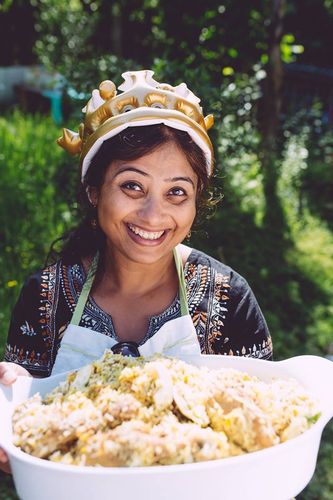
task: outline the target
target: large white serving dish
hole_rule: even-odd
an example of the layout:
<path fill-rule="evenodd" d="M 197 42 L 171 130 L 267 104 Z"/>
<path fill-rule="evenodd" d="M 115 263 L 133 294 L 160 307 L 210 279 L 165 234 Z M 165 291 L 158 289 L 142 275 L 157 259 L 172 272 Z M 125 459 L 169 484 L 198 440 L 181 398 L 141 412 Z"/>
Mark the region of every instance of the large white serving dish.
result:
<path fill-rule="evenodd" d="M 17 493 L 22 500 L 71 500 L 75 498 L 82 500 L 102 499 L 123 500 L 221 500 L 289 500 L 303 490 L 314 473 L 321 435 L 324 427 L 333 415 L 333 362 L 316 356 L 301 356 L 278 362 L 272 362 L 246 358 L 223 356 L 186 357 L 186 361 L 211 368 L 229 367 L 242 370 L 266 380 L 276 377 L 295 377 L 320 403 L 322 417 L 304 434 L 287 442 L 261 451 L 226 459 L 182 465 L 133 468 L 98 468 L 63 465 L 32 457 L 12 445 L 11 417 L 14 406 L 37 392 L 43 395 L 53 389 L 66 375 L 60 375 L 46 379 L 33 379 L 21 376 L 12 387 L 6 387 L 0 384 L 0 446 L 4 448 L 9 457 Z"/>

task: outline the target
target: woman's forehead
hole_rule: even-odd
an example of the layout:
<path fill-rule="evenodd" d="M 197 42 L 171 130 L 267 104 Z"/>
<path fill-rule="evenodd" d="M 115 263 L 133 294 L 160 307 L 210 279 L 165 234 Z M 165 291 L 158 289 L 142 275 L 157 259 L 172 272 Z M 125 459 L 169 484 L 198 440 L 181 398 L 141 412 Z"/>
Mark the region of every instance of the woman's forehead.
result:
<path fill-rule="evenodd" d="M 112 176 L 121 171 L 133 171 L 138 170 L 152 176 L 164 175 L 168 172 L 173 174 L 177 173 L 180 175 L 186 173 L 187 176 L 191 176 L 195 180 L 197 176 L 192 167 L 186 155 L 179 146 L 171 142 L 163 145 L 155 149 L 151 152 L 134 159 L 126 160 L 115 160 L 111 162 L 106 173 Z"/>

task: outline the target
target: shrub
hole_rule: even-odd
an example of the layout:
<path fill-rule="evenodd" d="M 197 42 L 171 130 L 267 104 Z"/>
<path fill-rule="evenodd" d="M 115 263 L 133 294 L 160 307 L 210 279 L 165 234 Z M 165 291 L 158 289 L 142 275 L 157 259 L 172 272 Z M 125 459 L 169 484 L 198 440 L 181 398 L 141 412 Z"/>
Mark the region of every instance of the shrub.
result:
<path fill-rule="evenodd" d="M 0 119 L 0 140 L 1 144 L 0 161 L 1 177 L 0 200 L 0 266 L 3 283 L 1 288 L 0 335 L 2 349 L 8 326 L 10 312 L 22 283 L 27 276 L 42 266 L 52 241 L 58 237 L 72 224 L 75 211 L 74 187 L 77 169 L 74 164 L 56 144 L 55 140 L 60 134 L 59 128 L 48 118 L 37 116 L 23 116 L 19 111 L 15 111 Z"/>

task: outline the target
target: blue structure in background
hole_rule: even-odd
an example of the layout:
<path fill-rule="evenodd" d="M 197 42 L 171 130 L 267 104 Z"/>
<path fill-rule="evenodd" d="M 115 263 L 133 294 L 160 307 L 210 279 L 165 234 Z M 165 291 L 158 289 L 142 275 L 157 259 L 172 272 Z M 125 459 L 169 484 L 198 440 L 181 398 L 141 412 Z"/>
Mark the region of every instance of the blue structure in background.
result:
<path fill-rule="evenodd" d="M 51 115 L 56 124 L 59 125 L 63 122 L 62 103 L 62 91 L 60 90 L 41 90 L 41 95 L 46 98 L 50 100 L 51 108 Z"/>

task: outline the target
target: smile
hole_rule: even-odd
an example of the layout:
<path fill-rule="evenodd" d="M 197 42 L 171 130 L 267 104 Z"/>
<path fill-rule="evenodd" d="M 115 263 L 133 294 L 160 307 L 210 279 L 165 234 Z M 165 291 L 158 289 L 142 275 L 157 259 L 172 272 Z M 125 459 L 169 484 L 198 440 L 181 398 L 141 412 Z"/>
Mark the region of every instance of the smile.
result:
<path fill-rule="evenodd" d="M 165 232 L 164 230 L 156 232 L 154 232 L 146 231 L 132 224 L 127 224 L 128 228 L 135 234 L 146 240 L 156 240 L 160 238 Z"/>

